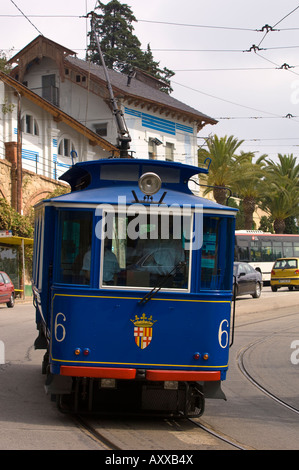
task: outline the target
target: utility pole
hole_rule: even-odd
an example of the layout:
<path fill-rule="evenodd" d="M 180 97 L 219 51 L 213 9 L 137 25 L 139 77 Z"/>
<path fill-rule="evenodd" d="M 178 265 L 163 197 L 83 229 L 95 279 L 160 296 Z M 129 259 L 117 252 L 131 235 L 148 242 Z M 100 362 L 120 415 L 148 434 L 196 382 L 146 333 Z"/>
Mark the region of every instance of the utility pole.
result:
<path fill-rule="evenodd" d="M 19 92 L 17 92 L 18 97 L 17 118 L 17 166 L 16 171 L 17 175 L 17 211 L 21 214 L 23 213 L 22 200 L 23 200 L 22 195 L 22 140 L 21 117 L 21 96 Z"/>

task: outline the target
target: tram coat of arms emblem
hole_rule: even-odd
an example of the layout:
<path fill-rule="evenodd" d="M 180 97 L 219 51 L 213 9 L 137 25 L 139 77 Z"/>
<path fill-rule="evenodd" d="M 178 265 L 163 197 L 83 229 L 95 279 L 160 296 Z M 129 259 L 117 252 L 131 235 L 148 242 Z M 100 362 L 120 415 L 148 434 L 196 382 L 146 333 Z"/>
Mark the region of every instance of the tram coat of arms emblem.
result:
<path fill-rule="evenodd" d="M 134 336 L 136 345 L 140 348 L 144 349 L 150 345 L 152 339 L 153 325 L 157 320 L 153 321 L 151 316 L 147 318 L 144 312 L 141 317 L 135 316 L 135 320 L 130 319 L 134 325 Z"/>

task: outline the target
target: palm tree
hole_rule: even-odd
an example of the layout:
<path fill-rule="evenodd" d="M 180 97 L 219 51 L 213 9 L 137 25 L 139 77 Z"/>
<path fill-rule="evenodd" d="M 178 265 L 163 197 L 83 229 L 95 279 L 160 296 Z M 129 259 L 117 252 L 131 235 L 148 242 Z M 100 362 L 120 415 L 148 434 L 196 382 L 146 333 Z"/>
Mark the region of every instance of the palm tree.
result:
<path fill-rule="evenodd" d="M 274 220 L 273 227 L 275 233 L 280 234 L 284 233 L 285 225 L 285 220 L 289 217 L 298 215 L 299 197 L 299 193 L 293 194 L 287 191 L 277 190 L 271 184 L 271 188 L 269 188 L 268 194 L 265 194 L 262 198 L 261 208 L 270 215 L 271 215 Z"/>
<path fill-rule="evenodd" d="M 244 228 L 250 231 L 253 227 L 253 214 L 256 208 L 256 206 L 260 198 L 261 189 L 262 190 L 265 162 L 267 155 L 263 155 L 253 162 L 253 158 L 255 157 L 254 152 L 249 152 L 247 153 L 241 152 L 240 156 L 237 156 L 234 163 L 232 187 L 233 191 L 243 200 L 244 222 Z"/>
<path fill-rule="evenodd" d="M 227 189 L 224 187 L 231 185 L 233 178 L 233 168 L 235 157 L 235 152 L 243 142 L 238 140 L 232 136 L 228 137 L 227 136 L 219 138 L 215 135 L 205 140 L 208 149 L 199 148 L 198 155 L 199 167 L 204 162 L 206 158 L 210 158 L 211 162 L 208 175 L 205 179 L 206 184 L 215 188 L 208 188 L 205 190 L 205 194 L 213 190 L 213 195 L 216 202 L 223 205 L 226 203 L 227 195 Z"/>
<path fill-rule="evenodd" d="M 265 181 L 265 188 L 263 196 L 261 198 L 261 208 L 271 215 L 274 221 L 274 229 L 275 233 L 283 233 L 285 228 L 285 219 L 292 216 L 299 216 L 299 165 L 295 163 L 297 158 L 292 155 L 284 155 L 278 154 L 278 163 L 271 160 L 267 162 Z"/>
<path fill-rule="evenodd" d="M 280 177 L 281 176 L 285 176 L 292 180 L 297 180 L 298 184 L 299 170 L 299 164 L 297 164 L 297 158 L 292 155 L 294 154 L 286 155 L 278 154 L 278 158 L 279 162 L 277 163 L 272 160 L 268 160 L 267 162 L 269 170 Z"/>

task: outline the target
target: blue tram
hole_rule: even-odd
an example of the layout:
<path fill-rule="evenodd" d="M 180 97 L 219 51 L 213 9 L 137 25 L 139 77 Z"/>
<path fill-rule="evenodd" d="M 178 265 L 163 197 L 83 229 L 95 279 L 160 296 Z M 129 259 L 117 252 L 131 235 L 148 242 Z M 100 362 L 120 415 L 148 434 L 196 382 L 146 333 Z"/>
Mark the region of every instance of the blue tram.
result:
<path fill-rule="evenodd" d="M 194 195 L 189 188 L 189 180 L 198 173 L 208 173 L 207 169 L 170 162 L 124 158 L 76 163 L 60 178 L 71 185 L 71 193 L 44 201 L 36 206 L 33 281 L 33 289 L 38 335 L 34 347 L 46 349 L 42 368 L 46 376 L 46 391 L 56 397 L 61 410 L 88 410 L 107 411 L 110 406 L 112 410 L 135 412 L 152 412 L 196 416 L 204 412 L 204 397 L 225 398 L 220 383 L 226 378 L 231 334 L 231 319 L 235 210 Z"/>

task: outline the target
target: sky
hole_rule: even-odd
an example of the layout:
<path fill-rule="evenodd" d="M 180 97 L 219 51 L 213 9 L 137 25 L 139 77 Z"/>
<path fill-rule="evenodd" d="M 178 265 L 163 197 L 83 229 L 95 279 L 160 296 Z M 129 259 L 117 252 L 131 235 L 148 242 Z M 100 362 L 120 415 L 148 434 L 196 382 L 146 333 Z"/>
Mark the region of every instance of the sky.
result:
<path fill-rule="evenodd" d="M 160 68 L 166 67 L 174 71 L 175 75 L 172 79 L 173 97 L 218 120 L 216 126 L 207 125 L 199 132 L 198 145 L 204 145 L 206 137 L 215 134 L 220 137 L 233 135 L 237 140 L 245 140 L 239 150 L 255 152 L 256 157 L 266 154 L 275 161 L 278 153 L 299 156 L 299 0 L 250 0 L 215 0 L 208 2 L 204 0 L 128 0 L 123 2 L 129 5 L 138 22 L 133 24 L 135 33 L 145 50 L 149 43 L 155 60 L 160 62 Z M 98 2 L 93 0 L 0 0 L 0 50 L 11 57 L 40 34 L 76 52 L 79 58 L 84 58 L 87 45 L 87 33 L 90 28 L 89 21 L 84 18 L 87 12 L 92 11 Z M 101 0 L 106 5 L 108 0 Z"/>

